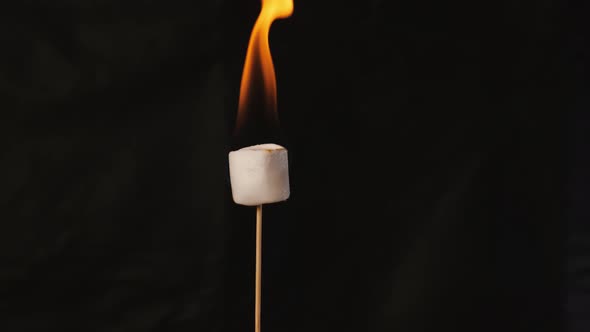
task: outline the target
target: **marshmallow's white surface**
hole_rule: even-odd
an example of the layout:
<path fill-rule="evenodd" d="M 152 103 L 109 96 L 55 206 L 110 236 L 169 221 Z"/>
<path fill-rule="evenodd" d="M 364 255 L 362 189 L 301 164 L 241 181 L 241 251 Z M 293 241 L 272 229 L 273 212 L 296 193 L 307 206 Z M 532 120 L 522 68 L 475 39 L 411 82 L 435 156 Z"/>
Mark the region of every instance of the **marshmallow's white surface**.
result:
<path fill-rule="evenodd" d="M 248 147 L 235 151 L 229 152 L 229 165 L 232 194 L 234 202 L 242 205 L 253 206 L 283 201 L 289 198 L 290 193 L 288 167 L 288 152 L 284 147 L 274 144 L 262 144 Z"/>

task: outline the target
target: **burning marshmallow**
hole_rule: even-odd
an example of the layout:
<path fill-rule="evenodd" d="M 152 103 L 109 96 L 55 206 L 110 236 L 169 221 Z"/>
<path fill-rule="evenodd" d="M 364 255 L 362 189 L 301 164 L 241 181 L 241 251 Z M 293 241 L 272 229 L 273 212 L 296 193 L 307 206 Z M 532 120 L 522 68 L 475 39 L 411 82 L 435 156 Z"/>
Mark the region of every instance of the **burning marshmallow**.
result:
<path fill-rule="evenodd" d="M 288 199 L 290 194 L 288 167 L 288 152 L 284 147 L 274 144 L 261 144 L 240 149 L 229 153 L 229 165 L 231 186 L 233 199 L 235 203 L 248 206 L 252 206 L 283 201 Z"/>

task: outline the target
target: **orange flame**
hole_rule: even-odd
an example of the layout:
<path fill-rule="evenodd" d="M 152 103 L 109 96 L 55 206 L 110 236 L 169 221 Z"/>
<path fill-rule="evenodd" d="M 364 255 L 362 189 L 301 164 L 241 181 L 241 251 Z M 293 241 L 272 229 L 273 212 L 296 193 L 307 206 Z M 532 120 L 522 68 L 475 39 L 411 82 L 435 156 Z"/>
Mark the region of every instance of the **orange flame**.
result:
<path fill-rule="evenodd" d="M 251 34 L 241 81 L 238 114 L 236 124 L 236 130 L 243 125 L 246 117 L 247 110 L 253 102 L 254 94 L 254 85 L 257 83 L 261 84 L 263 90 L 264 108 L 267 113 L 266 116 L 270 118 L 276 123 L 278 123 L 277 105 L 277 97 L 275 71 L 269 45 L 269 31 L 272 24 L 276 19 L 281 19 L 290 17 L 293 12 L 293 0 L 262 0 L 262 8 Z"/>

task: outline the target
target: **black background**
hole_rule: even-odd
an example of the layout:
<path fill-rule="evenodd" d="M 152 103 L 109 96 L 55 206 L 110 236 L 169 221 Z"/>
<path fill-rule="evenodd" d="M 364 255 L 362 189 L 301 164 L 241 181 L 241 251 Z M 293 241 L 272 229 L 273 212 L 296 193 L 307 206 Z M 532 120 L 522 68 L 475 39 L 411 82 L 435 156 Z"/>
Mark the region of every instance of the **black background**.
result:
<path fill-rule="evenodd" d="M 584 133 L 584 57 L 581 7 L 558 1 L 359 1 L 355 2 L 299 0 L 292 18 L 274 23 L 270 38 L 277 73 L 282 142 L 290 151 L 292 198 L 287 202 L 265 207 L 263 330 L 270 331 L 563 331 L 567 326 L 585 332 L 583 265 L 587 265 L 582 181 L 584 153 L 573 159 L 575 148 L 585 149 L 584 135 L 570 134 L 572 128 Z M 232 204 L 227 171 L 227 152 L 240 141 L 232 136 L 240 78 L 249 34 L 259 9 L 259 1 L 27 1 L 2 7 L 0 74 L 2 151 L 0 178 L 0 331 L 245 331 L 253 328 L 254 209 Z M 566 293 L 566 237 L 573 248 L 570 293 Z M 578 233 L 567 236 L 566 219 L 569 215 Z M 577 297 L 565 316 L 566 294 Z"/>

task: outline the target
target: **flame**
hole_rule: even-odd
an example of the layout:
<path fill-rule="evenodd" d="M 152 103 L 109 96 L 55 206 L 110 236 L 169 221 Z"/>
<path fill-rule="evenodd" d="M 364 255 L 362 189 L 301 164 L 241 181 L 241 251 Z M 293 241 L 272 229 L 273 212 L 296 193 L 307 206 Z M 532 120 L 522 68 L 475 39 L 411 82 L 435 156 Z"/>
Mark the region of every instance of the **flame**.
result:
<path fill-rule="evenodd" d="M 248 47 L 241 81 L 238 114 L 236 124 L 236 131 L 244 124 L 248 110 L 255 102 L 255 94 L 261 92 L 264 105 L 265 116 L 278 124 L 276 80 L 275 75 L 275 71 L 269 45 L 269 31 L 272 24 L 276 19 L 282 19 L 290 17 L 293 12 L 293 0 L 262 0 L 262 8 L 251 34 Z M 262 91 L 255 91 L 259 85 Z"/>

